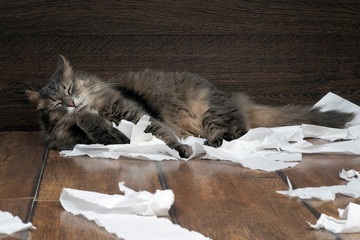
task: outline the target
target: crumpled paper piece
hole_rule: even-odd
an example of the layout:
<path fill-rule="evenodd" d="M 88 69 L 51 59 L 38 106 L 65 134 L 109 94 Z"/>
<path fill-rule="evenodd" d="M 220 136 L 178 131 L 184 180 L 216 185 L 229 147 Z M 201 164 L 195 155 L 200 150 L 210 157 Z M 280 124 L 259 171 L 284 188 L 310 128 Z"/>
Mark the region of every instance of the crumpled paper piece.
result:
<path fill-rule="evenodd" d="M 174 201 L 174 196 L 172 190 L 158 190 L 153 194 L 146 191 L 136 192 L 129 188 L 125 187 L 123 183 L 119 183 L 119 187 L 126 195 L 121 195 L 117 194 L 111 195 L 93 192 L 64 188 L 60 197 L 60 202 L 65 210 L 76 215 L 82 215 L 89 220 L 93 220 L 98 225 L 105 228 L 108 232 L 126 240 L 168 240 L 172 239 L 181 240 L 186 239 L 203 240 L 208 238 L 197 232 L 188 230 L 178 225 L 174 224 L 169 220 L 165 218 L 158 218 L 155 216 L 167 216 L 170 208 Z"/>
<path fill-rule="evenodd" d="M 339 174 L 339 177 L 345 180 L 349 181 L 355 178 L 356 178 L 360 179 L 360 173 L 357 171 L 352 169 L 348 171 L 347 171 L 343 169 L 342 170 Z"/>
<path fill-rule="evenodd" d="M 0 211 L 0 234 L 4 234 L 9 235 L 13 234 L 13 233 L 29 229 L 36 229 L 32 224 L 31 222 L 25 223 L 23 223 L 21 219 L 17 216 L 13 216 L 12 214 L 8 212 Z"/>
<path fill-rule="evenodd" d="M 96 207 L 98 211 L 104 213 L 108 212 L 126 214 L 137 214 L 145 216 L 167 216 L 170 208 L 174 201 L 174 195 L 172 190 L 158 190 L 153 194 L 146 191 L 136 192 L 131 189 L 126 187 L 123 183 L 119 183 L 120 191 L 124 192 L 124 195 L 117 194 L 111 195 L 87 191 L 65 188 L 63 190 L 60 197 L 60 201 L 64 208 L 68 208 L 71 205 L 78 204 L 77 209 L 87 208 L 91 205 L 92 207 Z M 86 201 L 86 206 L 82 205 Z M 77 212 L 73 214 L 78 214 L 81 212 Z"/>
<path fill-rule="evenodd" d="M 334 233 L 355 233 L 360 232 L 360 205 L 355 203 L 350 202 L 346 208 L 344 209 L 338 209 L 339 215 L 342 219 L 340 220 L 337 219 L 332 217 L 325 214 L 321 214 L 320 218 L 317 220 L 316 224 L 312 224 L 308 222 L 311 227 L 317 229 L 325 228 L 326 229 Z"/>
<path fill-rule="evenodd" d="M 320 187 L 310 187 L 293 189 L 292 185 L 288 177 L 287 179 L 289 188 L 289 191 L 275 191 L 278 193 L 291 196 L 292 197 L 297 197 L 303 199 L 308 199 L 315 198 L 324 201 L 334 200 L 336 198 L 336 194 L 339 193 L 348 196 L 356 198 L 360 197 L 360 185 L 359 172 L 352 170 L 346 171 L 343 169 L 338 175 L 345 180 L 350 181 L 345 185 L 324 186 Z"/>
<path fill-rule="evenodd" d="M 228 142 L 224 140 L 222 146 L 215 148 L 204 145 L 205 139 L 193 137 L 189 137 L 180 141 L 193 147 L 193 153 L 190 159 L 203 153 L 203 159 L 226 160 L 240 163 L 245 167 L 252 169 L 259 169 L 265 171 L 273 171 L 296 166 L 302 160 L 302 153 L 327 153 L 360 154 L 360 148 L 358 147 L 360 143 L 360 107 L 332 93 L 329 93 L 313 106 L 318 107 L 324 110 L 336 110 L 356 113 L 355 118 L 343 129 L 330 128 L 306 124 L 295 126 L 289 126 L 270 128 L 260 128 L 252 129 L 246 134 L 238 139 Z M 150 123 L 149 116 L 143 116 L 136 125 L 123 119 L 118 126 L 113 125 L 131 139 L 130 144 L 103 145 L 99 144 L 89 145 L 76 145 L 72 151 L 61 151 L 60 154 L 67 156 L 73 156 L 88 155 L 91 157 L 100 157 L 117 159 L 122 156 L 140 159 L 157 160 L 170 160 L 181 159 L 177 151 L 166 146 L 164 142 L 144 131 Z M 312 144 L 303 138 L 315 138 L 313 137 L 331 141 L 324 144 L 316 145 Z M 332 142 L 336 140 L 348 140 L 340 142 Z"/>
<path fill-rule="evenodd" d="M 77 144 L 72 151 L 64 150 L 59 153 L 65 156 L 76 156 L 87 155 L 91 157 L 99 157 L 117 159 L 121 156 L 146 160 L 155 160 L 159 161 L 164 160 L 173 160 L 180 159 L 179 153 L 175 150 L 169 147 L 161 140 L 157 138 L 150 133 L 145 133 L 144 131 L 147 126 L 151 124 L 149 116 L 145 115 L 135 124 L 126 120 L 122 120 L 117 127 L 114 123 L 113 126 L 121 131 L 130 139 L 130 144 L 114 144 L 110 145 L 96 144 Z"/>

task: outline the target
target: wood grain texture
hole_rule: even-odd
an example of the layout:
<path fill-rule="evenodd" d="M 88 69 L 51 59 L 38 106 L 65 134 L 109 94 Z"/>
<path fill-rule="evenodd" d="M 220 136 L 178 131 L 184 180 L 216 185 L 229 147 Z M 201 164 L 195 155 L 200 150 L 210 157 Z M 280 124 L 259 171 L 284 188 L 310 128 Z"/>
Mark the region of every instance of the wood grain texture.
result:
<path fill-rule="evenodd" d="M 15 198 L 27 198 L 34 197 L 36 187 L 41 170 L 45 148 L 40 132 L 0 132 L 0 199 Z"/>
<path fill-rule="evenodd" d="M 300 164 L 293 168 L 282 170 L 281 171 L 284 175 L 289 177 L 291 181 L 299 188 L 308 187 L 315 187 L 324 186 L 324 184 L 329 186 L 342 184 L 347 182 L 339 177 L 339 173 L 343 169 L 347 170 L 354 169 L 360 172 L 360 163 L 359 165 L 360 156 L 352 155 L 328 154 L 304 154 L 302 162 Z"/>
<path fill-rule="evenodd" d="M 254 35 L 245 34 L 229 36 L 81 36 L 75 37 L 53 36 L 1 36 L 0 41 L 0 112 L 4 113 L 0 116 L 0 130 L 39 130 L 38 116 L 33 105 L 28 102 L 24 93 L 25 89 L 38 90 L 47 83 L 55 68 L 57 54 L 63 54 L 69 58 L 74 68 L 91 72 L 105 79 L 113 77 L 125 70 L 142 70 L 148 67 L 168 71 L 190 71 L 204 76 L 220 88 L 227 91 L 242 91 L 247 93 L 260 103 L 269 104 L 288 104 L 289 102 L 301 104 L 313 104 L 328 92 L 332 91 L 355 103 L 360 104 L 360 54 L 359 35 L 270 35 L 260 34 Z"/>
<path fill-rule="evenodd" d="M 274 172 L 269 173 L 247 169 L 238 164 L 225 161 L 192 160 L 187 162 L 181 161 L 169 161 L 157 162 L 122 158 L 117 160 L 83 157 L 64 158 L 60 156 L 58 151 L 50 151 L 41 176 L 35 178 L 42 181 L 37 195 L 33 193 L 28 197 L 23 197 L 25 192 L 20 185 L 9 184 L 14 188 L 1 188 L 0 210 L 10 211 L 25 221 L 30 220 L 38 229 L 19 233 L 5 239 L 116 239 L 92 222 L 64 211 L 58 200 L 63 187 L 94 191 L 111 194 L 119 192 L 117 183 L 124 180 L 126 185 L 136 190 L 145 190 L 153 192 L 157 189 L 166 188 L 173 189 L 175 196 L 175 203 L 170 213 L 174 222 L 191 230 L 195 230 L 214 239 L 334 239 L 353 240 L 358 239 L 359 234 L 346 234 L 334 235 L 324 230 L 311 230 L 305 221 L 314 223 L 321 212 L 337 217 L 336 209 L 345 207 L 349 201 L 360 203 L 358 199 L 354 199 L 339 195 L 335 201 L 323 202 L 314 200 L 303 201 L 278 194 L 274 191 L 287 189 L 287 185 L 280 176 L 289 176 L 295 187 L 299 187 L 344 184 L 337 174 L 342 168 L 359 170 L 359 157 L 334 154 L 323 155 L 315 154 L 305 154 L 303 162 L 294 168 L 282 170 L 280 174 Z M 0 168 L 1 176 L 8 176 L 0 181 L 9 183 L 12 178 L 18 179 L 19 175 L 27 177 L 26 172 L 18 170 L 27 167 L 31 174 L 31 168 L 27 164 L 26 158 L 35 159 L 21 143 L 27 139 L 27 144 L 31 140 L 30 148 L 36 149 L 39 133 L 25 132 L 0 132 L 1 159 L 5 156 L 14 156 L 11 161 L 21 159 L 25 166 L 14 164 Z M 18 148 L 7 147 L 6 141 L 18 143 Z M 31 177 L 28 181 L 34 183 Z M 24 149 L 23 153 L 18 149 Z"/>
<path fill-rule="evenodd" d="M 343 169 L 347 170 L 354 169 L 360 172 L 360 157 L 351 155 L 329 154 L 305 154 L 301 163 L 292 169 L 281 170 L 281 173 L 288 177 L 295 188 L 341 185 L 345 185 L 347 182 L 339 177 L 339 173 Z M 339 219 L 338 208 L 344 209 L 350 202 L 354 202 L 360 204 L 360 199 L 356 199 L 339 194 L 337 194 L 335 200 L 326 202 L 314 199 L 304 200 L 311 208 L 315 210 L 317 215 L 319 215 L 323 213 Z M 342 234 L 338 235 L 343 239 L 356 239 L 360 236 L 357 234 Z"/>
<path fill-rule="evenodd" d="M 31 205 L 32 198 L 20 198 L 16 199 L 12 198 L 14 199 L 0 199 L 0 211 L 6 211 L 11 213 L 15 216 L 18 216 L 23 222 L 27 222 L 29 206 Z"/>
<path fill-rule="evenodd" d="M 165 177 L 168 187 L 174 191 L 176 219 L 180 225 L 189 229 L 198 231 L 213 239 L 316 239 L 336 239 L 331 234 L 324 232 L 318 232 L 310 231 L 305 221 L 315 221 L 315 217 L 304 205 L 295 199 L 289 199 L 278 194 L 275 191 L 284 187 L 284 183 L 276 173 L 266 173 L 243 168 L 239 165 L 226 162 L 218 162 L 202 160 L 197 160 L 186 162 L 159 162 L 160 169 Z"/>
<path fill-rule="evenodd" d="M 124 181 L 126 186 L 138 191 L 143 190 L 153 192 L 157 189 L 161 189 L 155 164 L 151 161 L 134 160 L 123 159 L 117 160 L 97 158 L 82 157 L 66 158 L 60 156 L 58 151 L 50 151 L 44 171 L 38 197 L 34 209 L 32 216 L 32 223 L 38 227 L 37 231 L 32 233 L 33 239 L 119 239 L 112 235 L 106 232 L 103 228 L 99 228 L 95 223 L 87 220 L 80 216 L 75 216 L 65 211 L 61 206 L 59 202 L 60 193 L 64 187 L 99 192 L 109 194 L 121 194 L 117 183 Z"/>
<path fill-rule="evenodd" d="M 35 209 L 35 213 L 32 219 L 32 223 L 37 227 L 37 230 L 31 232 L 31 237 L 25 238 L 26 239 L 56 239 L 61 240 L 80 239 L 88 239 L 111 240 L 120 239 L 115 236 L 107 232 L 104 228 L 100 228 L 95 222 L 88 220 L 81 216 L 76 216 L 70 213 L 65 211 L 62 207 L 59 201 L 41 201 L 36 203 Z"/>
<path fill-rule="evenodd" d="M 0 199 L 0 211 L 4 211 L 9 212 L 14 216 L 18 216 L 24 223 L 28 222 L 29 213 L 33 198 L 22 198 L 20 199 Z M 0 234 L 0 239 L 3 240 L 9 240 L 28 239 L 31 234 L 32 230 L 27 230 L 19 232 L 13 234 L 9 236 L 8 235 Z"/>
<path fill-rule="evenodd" d="M 41 134 L 38 132 L 0 132 L 0 211 L 6 211 L 18 217 L 24 222 L 28 222 L 33 201 L 36 194 L 36 189 L 41 173 L 45 149 Z M 12 234 L 11 236 L 5 236 L 0 234 L 0 239 L 22 239 L 30 237 L 32 232 L 28 230 Z"/>
<path fill-rule="evenodd" d="M 98 192 L 109 194 L 121 194 L 117 183 L 125 182 L 126 186 L 132 188 L 137 191 L 144 190 L 153 192 L 157 189 L 161 189 L 155 165 L 153 161 L 131 160 L 122 159 L 118 160 L 83 157 L 61 157 L 58 151 L 50 151 L 44 171 L 42 182 L 40 187 L 38 201 L 49 200 L 59 200 L 60 194 L 64 187 Z"/>
<path fill-rule="evenodd" d="M 360 31 L 360 6 L 357 0 L 344 0 L 339 2 L 318 0 L 314 1 L 280 1 L 272 2 L 260 0 L 252 1 L 191 1 L 187 0 L 177 1 L 166 0 L 158 1 L 123 1 L 107 0 L 99 2 L 93 1 L 50 2 L 42 0 L 35 0 L 31 1 L 2 1 L 0 11 L 0 31 L 1 35 L 130 35 L 190 35 L 261 33 L 289 33 L 293 34 L 304 33 L 325 33 L 346 34 Z"/>

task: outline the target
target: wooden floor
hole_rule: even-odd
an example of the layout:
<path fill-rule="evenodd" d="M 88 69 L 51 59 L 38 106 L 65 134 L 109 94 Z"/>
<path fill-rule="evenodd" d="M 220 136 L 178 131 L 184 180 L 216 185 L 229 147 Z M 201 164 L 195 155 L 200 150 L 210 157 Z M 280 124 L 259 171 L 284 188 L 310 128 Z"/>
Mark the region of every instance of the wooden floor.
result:
<path fill-rule="evenodd" d="M 26 222 L 30 220 L 37 229 L 14 234 L 6 239 L 117 239 L 94 223 L 81 217 L 65 212 L 58 201 L 61 190 L 65 187 L 100 192 L 110 194 L 118 193 L 118 181 L 125 181 L 126 185 L 136 190 L 152 191 L 168 188 L 173 189 L 175 196 L 175 202 L 171 211 L 171 220 L 186 228 L 197 231 L 213 239 L 356 239 L 360 239 L 360 234 L 345 234 L 335 235 L 323 230 L 311 230 L 305 221 L 315 223 L 320 214 L 324 213 L 337 217 L 337 208 L 343 208 L 351 201 L 359 203 L 359 199 L 355 199 L 339 195 L 335 201 L 323 202 L 314 200 L 303 201 L 278 194 L 274 191 L 288 189 L 284 176 L 289 176 L 295 187 L 331 185 L 345 183 L 336 176 L 342 168 L 360 170 L 360 156 L 326 155 L 305 155 L 302 163 L 295 168 L 269 173 L 247 169 L 238 164 L 222 161 L 192 160 L 188 162 L 180 161 L 170 161 L 156 162 L 126 159 L 112 160 L 83 157 L 67 158 L 61 157 L 57 151 L 46 151 L 39 132 L 0 132 L 0 210 L 9 211 Z"/>

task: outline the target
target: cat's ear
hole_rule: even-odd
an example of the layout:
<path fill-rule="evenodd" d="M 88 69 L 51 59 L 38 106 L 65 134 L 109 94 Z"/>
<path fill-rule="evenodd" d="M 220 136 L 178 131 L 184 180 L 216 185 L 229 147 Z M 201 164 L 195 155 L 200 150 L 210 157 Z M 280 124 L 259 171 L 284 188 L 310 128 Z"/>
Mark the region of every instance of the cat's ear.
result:
<path fill-rule="evenodd" d="M 37 105 L 37 109 L 41 109 L 43 106 L 43 100 L 40 94 L 36 92 L 29 90 L 25 90 L 26 95 L 27 95 L 29 100 Z"/>
<path fill-rule="evenodd" d="M 72 78 L 73 72 L 73 71 L 69 63 L 64 56 L 60 55 L 58 57 L 57 63 L 57 67 L 55 72 L 51 77 L 51 81 L 55 82 L 59 81 L 63 79 L 68 79 Z"/>

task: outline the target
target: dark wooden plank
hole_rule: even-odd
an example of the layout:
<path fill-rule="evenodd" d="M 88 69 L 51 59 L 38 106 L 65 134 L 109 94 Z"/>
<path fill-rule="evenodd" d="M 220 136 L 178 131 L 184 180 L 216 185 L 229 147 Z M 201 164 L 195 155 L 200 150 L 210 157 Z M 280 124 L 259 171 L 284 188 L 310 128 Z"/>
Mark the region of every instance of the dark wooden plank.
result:
<path fill-rule="evenodd" d="M 348 170 L 352 168 L 359 171 L 360 165 L 359 163 L 360 157 L 355 155 L 318 154 L 304 154 L 302 162 L 300 164 L 293 168 L 286 169 L 281 171 L 284 175 L 289 177 L 292 182 L 299 188 L 308 187 L 317 187 L 326 185 L 328 186 L 341 184 L 347 182 L 339 177 L 339 172 L 343 169 Z"/>
<path fill-rule="evenodd" d="M 329 155 L 323 154 L 322 155 L 316 154 L 307 154 L 303 156 L 302 163 L 291 169 L 281 170 L 282 174 L 288 176 L 293 185 L 297 188 L 339 185 L 345 184 L 348 182 L 339 178 L 339 172 L 343 169 L 347 170 L 354 169 L 360 172 L 360 157 L 351 155 L 327 154 Z M 354 202 L 360 204 L 360 199 L 356 199 L 339 194 L 337 194 L 335 201 L 322 201 L 314 199 L 304 201 L 316 211 L 319 216 L 321 212 L 339 219 L 339 217 L 337 209 L 340 208 L 344 209 L 350 202 Z M 342 234 L 339 236 L 343 239 L 359 239 L 360 234 Z"/>
<path fill-rule="evenodd" d="M 50 2 L 42 0 L 32 1 L 2 1 L 0 11 L 0 35 L 145 35 L 183 35 L 194 34 L 198 35 L 219 34 L 268 33 L 327 33 L 346 34 L 360 31 L 360 6 L 357 0 L 345 0 L 338 2 L 331 2 L 319 0 L 313 1 L 281 1 L 271 2 L 262 0 L 252 1 L 181 1 L 172 1 L 168 0 L 158 1 L 121 1 L 109 0 L 98 2 L 92 1 Z"/>
<path fill-rule="evenodd" d="M 40 132 L 0 132 L 0 199 L 13 198 L 29 198 L 35 196 L 35 191 L 38 181 L 43 160 L 43 156 L 45 149 L 43 141 Z"/>
<path fill-rule="evenodd" d="M 28 211 L 32 201 L 32 198 L 19 198 L 17 199 L 0 199 L 0 211 L 6 211 L 11 213 L 15 216 L 18 216 L 23 222 L 27 222 L 28 220 Z"/>
<path fill-rule="evenodd" d="M 20 199 L 0 199 L 0 211 L 5 211 L 9 212 L 15 216 L 18 216 L 24 223 L 28 222 L 28 216 L 29 212 L 32 202 L 33 198 L 22 198 Z M 22 239 L 27 237 L 31 235 L 32 230 L 28 230 L 24 231 L 15 233 L 10 236 L 8 236 L 0 234 L 0 239 L 4 240 L 17 239 Z"/>
<path fill-rule="evenodd" d="M 0 37 L 0 110 L 3 114 L 0 118 L 0 130 L 14 130 L 39 129 L 38 118 L 35 108 L 27 100 L 23 90 L 28 89 L 38 90 L 47 83 L 55 67 L 57 54 L 63 54 L 69 58 L 74 68 L 91 72 L 105 79 L 113 77 L 125 70 L 141 70 L 147 67 L 169 71 L 189 71 L 197 73 L 207 78 L 221 89 L 231 91 L 242 91 L 248 93 L 261 103 L 270 104 L 286 104 L 290 102 L 308 104 L 313 104 L 328 92 L 332 91 L 360 105 L 359 89 L 360 83 L 360 48 L 359 35 L 253 35 L 245 34 L 240 36 L 104 36 L 54 37 L 34 36 L 30 37 L 4 36 Z"/>
<path fill-rule="evenodd" d="M 81 216 L 76 216 L 72 214 L 65 211 L 62 207 L 59 201 L 41 201 L 36 203 L 35 210 L 35 214 L 31 222 L 37 227 L 37 230 L 31 232 L 31 237 L 25 239 L 56 239 L 60 240 L 64 239 L 88 239 L 110 240 L 120 239 L 115 236 L 108 233 L 105 229 L 100 227 L 94 222 L 88 220 Z"/>
<path fill-rule="evenodd" d="M 118 183 L 124 181 L 125 185 L 137 191 L 141 190 L 145 190 L 153 192 L 157 189 L 161 189 L 155 165 L 153 161 L 131 160 L 122 159 L 117 160 L 97 158 L 81 157 L 61 157 L 58 151 L 50 151 L 42 179 L 39 193 L 38 200 L 59 200 L 60 194 L 64 187 L 99 192 L 109 194 L 120 194 Z"/>
<path fill-rule="evenodd" d="M 0 132 L 0 210 L 9 212 L 15 216 L 17 216 L 24 222 L 28 222 L 30 211 L 35 194 L 35 190 L 39 179 L 45 149 L 40 132 Z M 0 235 L 0 239 L 21 239 L 31 235 L 31 231 L 24 231 L 15 233 L 10 236 Z"/>
<path fill-rule="evenodd" d="M 12 215 L 17 216 L 24 222 L 28 222 L 28 216 L 31 204 L 33 199 L 31 198 L 23 198 L 21 199 L 0 199 L 0 211 L 3 211 L 10 212 Z M 0 234 L 0 239 L 4 240 L 17 239 L 21 239 L 29 234 L 30 230 L 25 230 L 27 231 L 18 232 L 13 234 L 9 236 L 8 235 Z"/>
<path fill-rule="evenodd" d="M 187 162 L 160 162 L 159 165 L 168 187 L 174 190 L 176 219 L 181 226 L 198 231 L 213 239 L 313 239 L 317 238 L 335 239 L 330 233 L 310 231 L 305 221 L 315 221 L 314 215 L 299 201 L 279 195 L 275 191 L 287 186 L 275 172 L 268 173 L 246 169 L 237 164 L 232 163 L 194 160 Z"/>
<path fill-rule="evenodd" d="M 42 179 L 39 193 L 32 216 L 32 222 L 37 228 L 36 232 L 32 233 L 32 237 L 36 239 L 118 239 L 93 223 L 79 216 L 75 216 L 66 212 L 61 206 L 59 202 L 60 193 L 64 187 L 99 192 L 109 194 L 119 194 L 118 182 L 124 181 L 125 185 L 137 191 L 144 190 L 153 192 L 157 189 L 162 189 L 159 181 L 156 167 L 153 161 L 131 160 L 125 159 L 115 160 L 98 158 L 80 157 L 69 158 L 61 157 L 58 151 L 50 151 Z"/>

